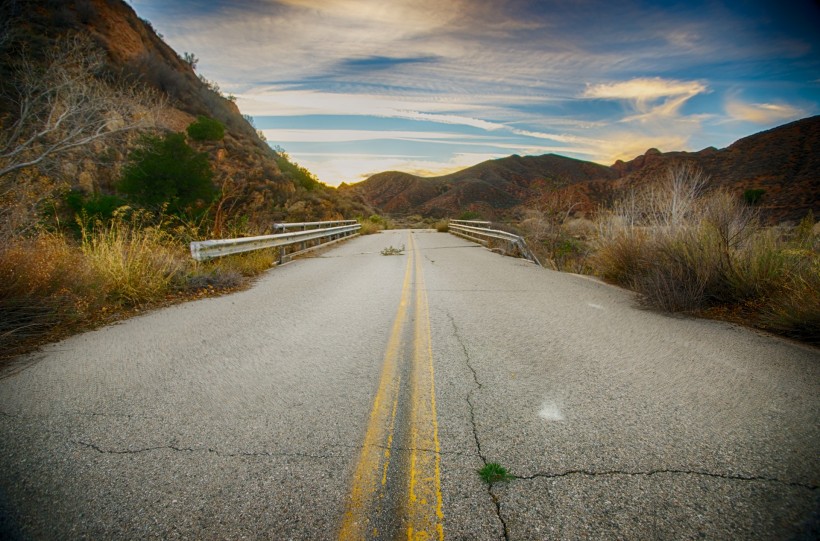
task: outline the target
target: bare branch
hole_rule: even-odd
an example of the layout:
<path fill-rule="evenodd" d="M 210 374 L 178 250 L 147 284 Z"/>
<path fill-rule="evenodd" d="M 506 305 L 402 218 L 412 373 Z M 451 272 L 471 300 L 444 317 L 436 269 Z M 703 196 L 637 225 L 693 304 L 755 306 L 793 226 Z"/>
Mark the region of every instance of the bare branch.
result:
<path fill-rule="evenodd" d="M 10 98 L 18 104 L 16 117 L 9 126 L 0 126 L 0 184 L 4 184 L 9 174 L 29 167 L 40 166 L 67 152 L 86 147 L 98 140 L 113 138 L 122 133 L 155 126 L 155 115 L 162 105 L 158 96 L 146 89 L 108 81 L 99 76 L 104 63 L 103 55 L 85 36 L 74 35 L 62 38 L 47 52 L 45 62 L 36 64 L 28 58 L 20 59 L 14 86 L 17 94 Z"/>

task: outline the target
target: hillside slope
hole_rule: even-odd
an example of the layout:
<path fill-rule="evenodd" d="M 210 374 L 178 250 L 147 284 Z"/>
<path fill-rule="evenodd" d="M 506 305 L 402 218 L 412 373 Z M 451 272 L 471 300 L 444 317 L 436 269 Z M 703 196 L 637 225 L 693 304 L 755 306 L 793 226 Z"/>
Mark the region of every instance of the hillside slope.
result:
<path fill-rule="evenodd" d="M 572 200 L 578 212 L 594 212 L 596 208 L 617 198 L 630 188 L 661 177 L 669 168 L 682 161 L 693 162 L 710 177 L 710 188 L 724 187 L 740 194 L 749 189 L 765 190 L 759 207 L 769 221 L 796 220 L 812 210 L 817 214 L 820 208 L 820 116 L 814 116 L 746 137 L 721 150 L 709 148 L 696 152 L 662 152 L 652 149 L 628 162 L 618 161 L 610 167 L 551 154 L 540 156 L 514 156 L 485 162 L 449 175 L 425 178 L 398 172 L 379 173 L 349 188 L 370 204 L 390 214 L 419 214 L 437 217 L 458 215 L 466 210 L 477 211 L 487 219 L 519 218 L 525 208 L 536 206 L 539 198 L 551 193 L 561 192 L 564 200 Z"/>
<path fill-rule="evenodd" d="M 761 189 L 765 192 L 761 200 L 761 210 L 771 221 L 798 220 L 810 210 L 817 214 L 820 209 L 820 116 L 814 116 L 790 123 L 740 139 L 725 149 L 708 148 L 695 153 L 679 152 L 662 153 L 652 150 L 628 162 L 618 162 L 612 166 L 623 176 L 610 186 L 617 190 L 646 182 L 661 175 L 671 165 L 682 160 L 693 161 L 711 178 L 711 187 L 725 187 L 737 193 L 750 189 Z"/>
<path fill-rule="evenodd" d="M 148 21 L 139 18 L 133 9 L 123 0 L 26 0 L 0 3 L 0 19 L 7 21 L 0 44 L 0 85 L 4 96 L 13 96 L 14 79 L 19 71 L 21 51 L 25 51 L 28 58 L 42 58 L 46 50 L 64 36 L 71 35 L 89 37 L 94 46 L 105 52 L 106 67 L 101 77 L 131 85 L 143 84 L 165 98 L 167 103 L 159 119 L 159 129 L 182 132 L 200 115 L 217 119 L 226 126 L 225 138 L 216 142 L 190 142 L 197 150 L 209 153 L 216 185 L 226 195 L 233 213 L 247 221 L 257 230 L 265 230 L 273 220 L 333 219 L 363 207 L 350 201 L 340 202 L 336 190 L 306 179 L 259 137 L 256 130 L 232 100 L 226 98 L 215 84 L 198 75 L 192 66 L 162 40 Z M 109 160 L 81 160 L 62 172 L 73 188 L 89 192 L 111 193 L 127 154 L 121 146 L 96 149 L 98 154 L 105 154 Z M 7 98 L 0 98 L 0 113 L 15 113 L 15 104 Z"/>
<path fill-rule="evenodd" d="M 551 154 L 540 156 L 514 156 L 483 162 L 467 169 L 443 176 L 426 178 L 399 172 L 379 173 L 349 188 L 362 195 L 366 202 L 388 213 L 401 214 L 420 214 L 437 217 L 452 216 L 467 210 L 479 212 L 489 217 L 501 216 L 531 201 L 546 190 L 567 187 L 597 179 L 615 179 L 618 175 L 608 167 Z"/>

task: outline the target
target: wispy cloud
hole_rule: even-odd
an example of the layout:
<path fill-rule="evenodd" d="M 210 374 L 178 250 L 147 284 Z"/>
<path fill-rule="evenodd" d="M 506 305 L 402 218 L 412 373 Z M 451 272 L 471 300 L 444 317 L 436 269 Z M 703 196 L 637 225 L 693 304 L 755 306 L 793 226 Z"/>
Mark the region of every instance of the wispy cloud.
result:
<path fill-rule="evenodd" d="M 810 22 L 818 10 L 807 2 L 784 11 L 763 3 L 730 3 L 699 0 L 678 4 L 596 0 L 578 2 L 503 0 L 196 0 L 131 0 L 141 16 L 147 16 L 177 50 L 196 52 L 202 73 L 236 96 L 242 112 L 255 116 L 300 118 L 322 116 L 329 120 L 324 126 L 273 128 L 265 130 L 273 144 L 285 145 L 293 156 L 303 149 L 303 164 L 329 182 L 354 179 L 381 166 L 429 171 L 444 170 L 480 156 L 555 152 L 605 163 L 643 153 L 650 146 L 671 150 L 726 144 L 749 133 L 740 131 L 746 122 L 769 125 L 816 111 L 820 98 L 816 74 L 820 68 L 820 38 Z M 356 125 L 338 126 L 333 116 L 392 119 L 397 124 L 372 130 Z M 424 154 L 384 144 L 385 158 L 366 157 L 374 140 L 426 144 Z M 742 87 L 750 99 L 741 101 L 732 92 Z M 349 151 L 359 156 L 346 159 L 339 156 Z"/>
<path fill-rule="evenodd" d="M 459 140 L 457 141 L 484 139 L 488 138 L 476 135 L 441 132 L 382 130 L 349 130 L 329 129 L 325 130 L 305 129 L 264 129 L 263 131 L 267 139 L 274 141 L 291 142 L 342 142 L 384 140 L 405 140 L 422 141 Z"/>
<path fill-rule="evenodd" d="M 659 117 L 670 117 L 678 115 L 681 107 L 689 100 L 695 96 L 707 91 L 706 85 L 699 81 L 690 81 L 670 80 L 656 77 L 654 78 L 637 78 L 621 82 L 589 85 L 583 93 L 583 97 L 590 98 L 620 100 L 629 102 L 634 108 L 637 114 L 625 117 L 623 121 L 645 121 Z"/>
<path fill-rule="evenodd" d="M 726 110 L 729 116 L 734 120 L 742 121 L 765 125 L 768 125 L 800 118 L 808 114 L 806 110 L 784 103 L 748 103 L 734 99 L 729 99 L 726 104 Z"/>

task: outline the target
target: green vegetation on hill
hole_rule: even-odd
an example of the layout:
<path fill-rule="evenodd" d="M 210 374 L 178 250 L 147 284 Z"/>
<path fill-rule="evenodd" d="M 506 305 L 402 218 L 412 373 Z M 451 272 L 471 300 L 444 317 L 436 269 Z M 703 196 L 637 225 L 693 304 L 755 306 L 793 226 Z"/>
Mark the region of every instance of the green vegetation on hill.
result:
<path fill-rule="evenodd" d="M 275 149 L 277 153 L 276 162 L 284 176 L 303 188 L 308 191 L 313 191 L 323 185 L 313 173 L 294 162 L 291 158 L 280 146 Z"/>
<path fill-rule="evenodd" d="M 224 138 L 225 132 L 225 126 L 219 121 L 199 114 L 196 121 L 190 124 L 187 129 L 187 133 L 193 140 L 200 141 L 218 141 Z"/>
<path fill-rule="evenodd" d="M 212 181 L 213 175 L 207 153 L 197 152 L 186 143 L 183 134 L 169 133 L 161 137 L 146 135 L 142 138 L 140 146 L 131 152 L 121 180 L 117 188 L 136 203 L 154 209 L 165 205 L 171 214 L 202 214 L 214 199 L 216 191 Z"/>

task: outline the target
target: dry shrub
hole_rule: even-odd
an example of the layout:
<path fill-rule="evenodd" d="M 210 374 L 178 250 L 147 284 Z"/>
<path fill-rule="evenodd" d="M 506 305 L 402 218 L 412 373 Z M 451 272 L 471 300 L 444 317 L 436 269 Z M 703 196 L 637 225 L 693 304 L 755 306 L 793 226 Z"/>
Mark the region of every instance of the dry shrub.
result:
<path fill-rule="evenodd" d="M 81 255 L 59 235 L 42 234 L 32 239 L 14 238 L 6 239 L 6 243 L 0 251 L 0 349 L 3 357 L 17 354 L 28 343 L 53 334 L 62 322 L 71 322 L 79 320 L 100 305 L 101 298 L 94 293 L 91 280 L 83 264 Z"/>
<path fill-rule="evenodd" d="M 762 230 L 746 241 L 743 249 L 734 251 L 732 255 L 731 266 L 727 269 L 724 277 L 731 292 L 731 299 L 738 302 L 760 298 L 767 298 L 777 294 L 782 287 L 785 275 L 790 272 L 788 259 L 784 256 L 783 241 L 776 230 Z"/>
<path fill-rule="evenodd" d="M 437 221 L 434 225 L 434 227 L 437 232 L 445 233 L 449 231 L 449 220 L 444 219 Z"/>
<path fill-rule="evenodd" d="M 274 266 L 278 257 L 278 249 L 274 248 L 265 249 L 237 254 L 216 259 L 207 264 L 213 273 L 218 276 L 218 280 L 223 283 L 223 286 L 232 287 L 228 285 L 231 281 L 238 282 L 237 277 L 250 277 L 258 275 Z"/>
<path fill-rule="evenodd" d="M 598 218 L 597 251 L 591 260 L 597 274 L 610 281 L 636 290 L 645 305 L 663 310 L 696 312 L 719 307 L 742 313 L 750 321 L 779 332 L 814 341 L 820 332 L 820 239 L 814 231 L 814 219 L 810 214 L 795 228 L 761 228 L 755 209 L 745 206 L 740 198 L 726 191 L 703 192 L 703 177 L 695 170 L 683 168 L 669 174 L 661 185 L 650 185 L 645 190 L 632 193 Z"/>
<path fill-rule="evenodd" d="M 616 232 L 609 237 L 600 239 L 597 250 L 591 259 L 592 266 L 603 279 L 627 287 L 632 287 L 635 279 L 641 275 L 645 268 L 645 262 L 649 259 L 647 237 L 644 231 L 637 229 Z"/>
<path fill-rule="evenodd" d="M 361 227 L 358 232 L 361 235 L 366 235 L 378 233 L 385 229 L 385 225 L 383 223 L 375 222 L 368 220 L 364 220 L 359 223 L 361 223 Z"/>
<path fill-rule="evenodd" d="M 820 343 L 820 260 L 815 252 L 812 268 L 809 272 L 791 277 L 785 285 L 780 294 L 770 299 L 763 311 L 762 320 L 765 326 L 770 329 L 786 335 L 813 343 Z"/>
<path fill-rule="evenodd" d="M 105 295 L 109 302 L 121 306 L 138 306 L 159 300 L 177 286 L 184 283 L 184 273 L 189 257 L 183 246 L 162 228 L 162 224 L 148 225 L 152 218 L 144 213 L 136 212 L 126 220 L 125 213 L 119 212 L 109 223 L 96 222 L 93 226 L 84 226 L 82 250 L 86 263 L 94 277 L 95 284 Z"/>
<path fill-rule="evenodd" d="M 633 276 L 633 286 L 640 295 L 642 303 L 649 306 L 672 312 L 697 310 L 702 308 L 719 287 L 720 265 L 721 256 L 713 237 L 707 227 L 700 230 L 690 229 L 680 230 L 674 234 L 666 234 L 654 235 L 644 248 L 644 252 L 633 264 L 638 265 Z"/>

